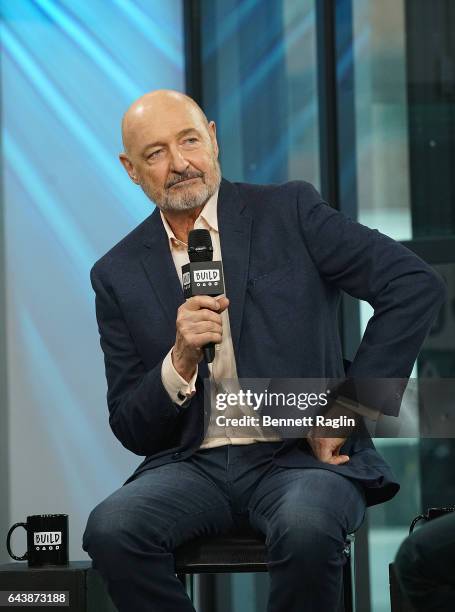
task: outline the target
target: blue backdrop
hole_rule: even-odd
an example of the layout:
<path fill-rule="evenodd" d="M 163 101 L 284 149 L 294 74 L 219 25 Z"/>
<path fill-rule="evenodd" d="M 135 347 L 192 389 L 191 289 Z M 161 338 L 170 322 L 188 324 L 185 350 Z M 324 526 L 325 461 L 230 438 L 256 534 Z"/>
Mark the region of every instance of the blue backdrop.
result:
<path fill-rule="evenodd" d="M 3 178 L 6 264 L 8 397 L 11 489 L 9 493 L 10 519 L 17 521 L 32 513 L 63 512 L 70 514 L 70 558 L 87 558 L 81 549 L 82 530 L 91 507 L 118 487 L 141 460 L 121 447 L 109 429 L 105 393 L 104 369 L 95 320 L 94 299 L 88 276 L 93 262 L 152 211 L 153 205 L 129 180 L 116 157 L 121 149 L 120 126 L 122 114 L 133 100 L 145 92 L 157 88 L 184 89 L 183 20 L 181 0 L 16 0 L 2 3 L 2 119 L 4 155 Z M 21 550 L 20 533 L 16 548 Z"/>

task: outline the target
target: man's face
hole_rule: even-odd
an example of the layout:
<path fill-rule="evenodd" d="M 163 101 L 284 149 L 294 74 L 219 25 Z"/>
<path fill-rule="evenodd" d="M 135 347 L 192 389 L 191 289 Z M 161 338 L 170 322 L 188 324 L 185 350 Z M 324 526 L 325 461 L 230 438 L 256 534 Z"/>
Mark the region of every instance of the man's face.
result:
<path fill-rule="evenodd" d="M 121 156 L 121 160 L 133 181 L 140 185 L 145 193 L 162 211 L 179 211 L 190 210 L 204 205 L 219 187 L 221 176 L 214 122 L 207 125 L 196 109 L 185 103 L 168 101 L 164 104 L 154 104 L 153 108 L 146 108 L 135 115 L 130 123 L 127 159 Z"/>

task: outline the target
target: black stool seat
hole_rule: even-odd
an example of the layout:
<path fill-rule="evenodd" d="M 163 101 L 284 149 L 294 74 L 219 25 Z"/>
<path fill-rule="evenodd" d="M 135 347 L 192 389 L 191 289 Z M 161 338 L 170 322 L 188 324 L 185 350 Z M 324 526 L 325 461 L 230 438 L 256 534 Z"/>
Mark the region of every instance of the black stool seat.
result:
<path fill-rule="evenodd" d="M 187 589 L 187 576 L 190 576 L 189 590 L 192 601 L 194 594 L 193 574 L 204 574 L 202 598 L 200 605 L 200 611 L 213 611 L 215 607 L 214 585 L 207 574 L 226 573 L 255 572 L 267 572 L 265 536 L 248 526 L 217 536 L 202 536 L 187 542 L 174 550 L 175 572 L 183 584 Z M 343 570 L 343 599 L 341 603 L 343 612 L 352 612 L 353 606 L 352 574 L 351 567 L 351 545 L 354 540 L 353 534 L 348 534 L 344 553 L 348 559 Z"/>
<path fill-rule="evenodd" d="M 251 529 L 214 536 L 200 537 L 182 545 L 174 552 L 176 573 L 226 573 L 249 572 L 267 572 L 265 538 Z"/>

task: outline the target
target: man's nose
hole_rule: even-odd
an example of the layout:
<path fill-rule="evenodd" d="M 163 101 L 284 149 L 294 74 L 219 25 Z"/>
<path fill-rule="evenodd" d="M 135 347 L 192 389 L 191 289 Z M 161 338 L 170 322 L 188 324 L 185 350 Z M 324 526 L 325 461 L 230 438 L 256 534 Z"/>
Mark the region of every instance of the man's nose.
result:
<path fill-rule="evenodd" d="M 189 163 L 183 156 L 178 148 L 176 148 L 170 151 L 171 155 L 171 161 L 172 169 L 179 173 L 183 173 L 188 167 Z"/>

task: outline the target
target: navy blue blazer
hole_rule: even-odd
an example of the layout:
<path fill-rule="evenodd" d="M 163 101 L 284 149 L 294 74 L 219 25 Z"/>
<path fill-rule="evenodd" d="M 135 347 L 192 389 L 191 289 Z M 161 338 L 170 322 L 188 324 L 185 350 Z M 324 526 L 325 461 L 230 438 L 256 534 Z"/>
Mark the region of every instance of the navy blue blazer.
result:
<path fill-rule="evenodd" d="M 407 379 L 426 335 L 446 295 L 446 285 L 440 276 L 413 252 L 383 234 L 355 222 L 324 203 L 319 194 L 308 182 L 296 181 L 281 185 L 234 184 L 222 179 L 218 200 L 218 220 L 226 290 L 230 300 L 229 315 L 239 378 L 341 378 L 345 376 L 337 317 L 341 290 L 370 303 L 374 311 L 357 352 L 347 372 L 347 377 Z M 198 448 L 204 436 L 203 379 L 208 376 L 205 364 L 200 364 L 195 395 L 184 409 L 172 402 L 161 381 L 161 362 L 174 343 L 177 308 L 185 301 L 157 208 L 151 215 L 100 259 L 91 269 L 91 280 L 96 296 L 96 311 L 106 371 L 109 423 L 115 435 L 127 449 L 146 458 L 124 484 L 130 482 L 141 472 L 169 462 L 185 460 Z M 376 450 L 370 436 L 352 434 L 340 451 L 351 456 L 349 463 L 337 467 L 316 460 L 305 439 L 284 439 L 272 460 L 288 468 L 309 467 L 331 470 L 363 483 L 368 506 L 392 498 L 400 488 L 389 466 Z M 386 414 L 397 415 L 400 407 L 402 386 L 392 386 L 369 404 Z"/>

